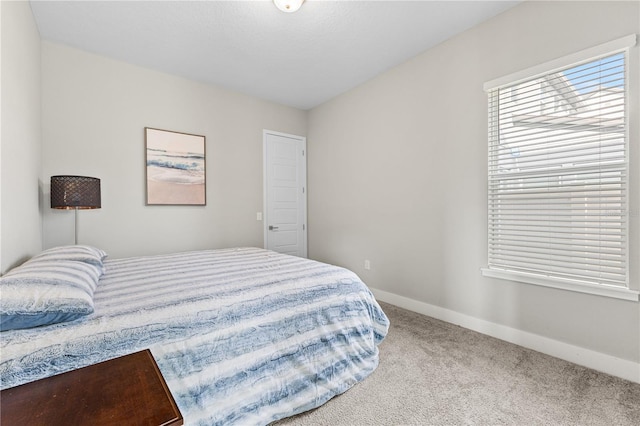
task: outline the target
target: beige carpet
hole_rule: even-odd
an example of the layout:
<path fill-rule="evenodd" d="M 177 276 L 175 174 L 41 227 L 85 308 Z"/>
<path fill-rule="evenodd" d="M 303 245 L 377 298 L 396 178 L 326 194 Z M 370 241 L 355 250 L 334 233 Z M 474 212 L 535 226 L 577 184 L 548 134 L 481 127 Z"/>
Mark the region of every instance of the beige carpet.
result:
<path fill-rule="evenodd" d="M 380 347 L 380 365 L 372 375 L 343 394 L 314 410 L 277 422 L 277 426 L 292 425 L 595 425 L 640 425 L 640 385 L 604 374 L 437 320 L 387 304 L 381 304 L 391 321 L 390 333 Z"/>

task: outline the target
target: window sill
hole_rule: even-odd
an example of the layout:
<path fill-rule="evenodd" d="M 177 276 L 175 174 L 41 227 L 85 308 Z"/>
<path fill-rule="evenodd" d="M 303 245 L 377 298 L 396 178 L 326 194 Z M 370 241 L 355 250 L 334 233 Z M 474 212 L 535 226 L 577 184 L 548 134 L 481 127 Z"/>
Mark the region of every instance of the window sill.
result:
<path fill-rule="evenodd" d="M 508 271 L 485 268 L 481 268 L 482 275 L 488 277 L 508 280 L 548 287 L 565 290 L 589 294 L 627 300 L 637 302 L 640 298 L 640 292 L 630 289 L 611 286 L 597 285 L 569 280 L 553 279 L 534 274 L 518 273 Z"/>

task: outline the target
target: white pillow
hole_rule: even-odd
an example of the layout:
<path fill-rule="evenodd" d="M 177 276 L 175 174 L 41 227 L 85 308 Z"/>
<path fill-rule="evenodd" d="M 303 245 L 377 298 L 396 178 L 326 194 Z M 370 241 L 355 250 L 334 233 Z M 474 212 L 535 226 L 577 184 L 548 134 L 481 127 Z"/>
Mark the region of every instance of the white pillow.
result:
<path fill-rule="evenodd" d="M 36 260 L 32 259 L 21 266 L 13 269 L 0 278 L 0 331 L 27 328 L 74 320 L 93 312 L 93 294 L 102 273 L 102 268 L 96 265 L 74 260 Z"/>
<path fill-rule="evenodd" d="M 83 245 L 71 245 L 65 246 L 54 247 L 43 251 L 33 257 L 27 262 L 39 260 L 49 260 L 53 261 L 64 260 L 73 260 L 87 263 L 102 267 L 103 267 L 103 260 L 107 257 L 107 253 L 102 250 L 95 247 Z"/>

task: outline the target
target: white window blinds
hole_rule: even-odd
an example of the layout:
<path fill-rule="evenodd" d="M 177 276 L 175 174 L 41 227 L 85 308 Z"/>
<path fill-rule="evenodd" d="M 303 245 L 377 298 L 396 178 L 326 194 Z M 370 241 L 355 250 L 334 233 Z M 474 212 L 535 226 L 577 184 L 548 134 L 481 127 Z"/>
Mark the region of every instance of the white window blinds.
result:
<path fill-rule="evenodd" d="M 580 284 L 628 288 L 628 209 L 627 205 L 628 159 L 626 49 L 616 53 L 603 55 L 566 67 L 508 83 L 489 89 L 488 265 L 490 269 Z"/>

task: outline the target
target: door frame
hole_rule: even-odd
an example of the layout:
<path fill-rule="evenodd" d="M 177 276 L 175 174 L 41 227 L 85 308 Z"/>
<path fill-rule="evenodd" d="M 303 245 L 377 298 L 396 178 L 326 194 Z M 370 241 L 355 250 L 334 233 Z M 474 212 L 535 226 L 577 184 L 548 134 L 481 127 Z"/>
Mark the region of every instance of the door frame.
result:
<path fill-rule="evenodd" d="M 267 135 L 271 135 L 285 137 L 297 140 L 302 144 L 302 155 L 300 159 L 302 187 L 302 196 L 298 205 L 302 209 L 303 217 L 303 257 L 308 258 L 308 244 L 307 233 L 308 229 L 307 222 L 307 156 L 306 137 L 269 130 L 263 128 L 263 218 L 263 248 L 268 249 L 268 234 L 269 236 L 268 226 L 267 189 L 268 185 L 267 166 Z"/>

